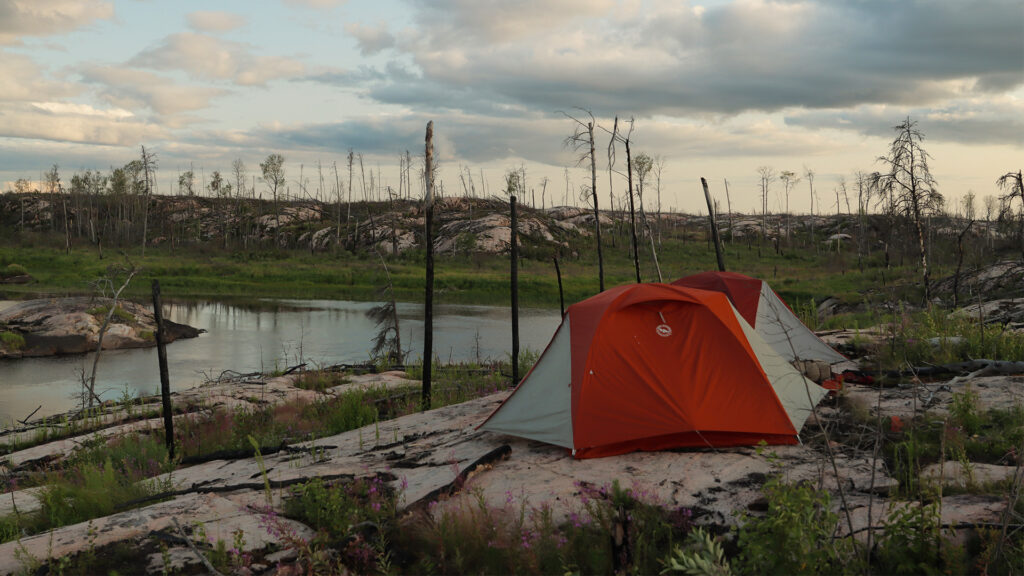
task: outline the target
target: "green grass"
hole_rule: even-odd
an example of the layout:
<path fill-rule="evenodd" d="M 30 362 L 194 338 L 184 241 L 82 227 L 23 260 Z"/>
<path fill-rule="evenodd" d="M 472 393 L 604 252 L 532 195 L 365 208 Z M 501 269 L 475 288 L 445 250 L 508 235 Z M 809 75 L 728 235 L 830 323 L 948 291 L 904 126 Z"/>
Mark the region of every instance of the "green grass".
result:
<path fill-rule="evenodd" d="M 883 366 L 905 366 L 907 362 L 915 366 L 930 364 L 939 365 L 977 359 L 988 359 L 1010 361 L 1024 361 L 1024 334 L 1007 330 L 1005 326 L 996 324 L 980 324 L 974 319 L 958 314 L 951 314 L 937 307 L 931 310 L 910 313 L 901 311 L 891 315 L 879 315 L 880 324 L 887 322 L 889 343 L 879 350 Z"/>
<path fill-rule="evenodd" d="M 26 342 L 22 335 L 11 331 L 2 331 L 0 334 L 0 344 L 9 349 L 17 351 L 25 347 Z"/>
<path fill-rule="evenodd" d="M 135 316 L 125 310 L 119 305 L 114 308 L 112 318 L 112 322 L 116 323 L 118 322 L 131 324 L 135 322 L 136 320 Z M 110 311 L 110 306 L 98 306 L 87 310 L 87 313 L 102 321 L 106 318 Z"/>
<path fill-rule="evenodd" d="M 282 298 L 376 300 L 387 279 L 378 259 L 370 254 L 324 253 L 313 255 L 304 250 L 221 250 L 211 243 L 172 250 L 164 246 L 147 249 L 144 259 L 137 247 L 128 249 L 132 262 L 144 269 L 127 291 L 129 296 L 147 296 L 150 280 L 159 278 L 164 297 L 226 298 L 277 297 Z M 818 301 L 833 294 L 845 301 L 861 302 L 861 291 L 876 290 L 883 286 L 900 291 L 915 278 L 912 268 L 883 270 L 868 267 L 862 274 L 849 264 L 856 257 L 797 249 L 777 254 L 769 248 L 726 243 L 727 269 L 767 279 L 779 294 L 790 303 Z M 16 260 L 33 270 L 37 284 L 8 287 L 7 292 L 26 295 L 41 293 L 78 294 L 90 293 L 89 282 L 105 275 L 112 256 L 100 260 L 95 250 L 83 245 L 74 247 L 70 255 L 44 241 L 23 239 L 19 244 L 0 244 L 0 265 Z M 438 302 L 504 305 L 510 300 L 508 255 L 470 254 L 440 254 L 436 256 L 435 293 Z M 572 304 L 598 292 L 596 252 L 590 237 L 574 238 L 559 256 L 566 304 Z M 519 299 L 523 306 L 558 307 L 557 279 L 550 258 L 557 253 L 553 247 L 536 248 L 520 261 Z M 665 282 L 685 275 L 716 268 L 714 252 L 703 241 L 683 241 L 681 235 L 667 234 L 658 254 Z M 399 301 L 422 301 L 424 294 L 423 250 L 387 258 L 396 296 Z M 632 259 L 621 236 L 614 246 L 604 246 L 606 288 L 635 281 Z M 656 281 L 657 273 L 647 250 L 641 252 L 641 276 L 644 281 Z"/>
<path fill-rule="evenodd" d="M 109 441 L 99 438 L 81 448 L 55 468 L 37 473 L 38 477 L 28 482 L 44 486 L 38 497 L 41 507 L 36 511 L 25 513 L 15 513 L 0 519 L 0 540 L 5 541 L 112 514 L 120 510 L 131 501 L 163 492 L 170 488 L 168 484 L 147 480 L 172 469 L 162 439 L 152 435 L 136 435 L 132 434 Z"/>
<path fill-rule="evenodd" d="M 294 382 L 294 386 L 303 389 L 321 392 L 329 388 L 346 384 L 352 382 L 346 373 L 317 370 L 312 370 L 304 373 Z"/>
<path fill-rule="evenodd" d="M 1024 444 L 1024 407 L 1018 405 L 981 410 L 976 403 L 977 396 L 969 389 L 954 395 L 949 415 L 946 419 L 933 415 L 920 416 L 914 422 L 906 424 L 905 431 L 885 444 L 883 453 L 894 478 L 899 480 L 899 496 L 919 497 L 933 488 L 919 478 L 920 469 L 940 461 L 1011 465 Z M 972 491 L 1005 494 L 1005 486 L 998 484 L 994 486 L 975 486 Z"/>
<path fill-rule="evenodd" d="M 317 573 L 478 574 L 557 574 L 568 573 L 597 574 L 612 573 L 614 562 L 609 544 L 617 526 L 624 527 L 634 556 L 631 573 L 656 574 L 663 568 L 662 560 L 675 543 L 683 541 L 690 528 L 691 510 L 666 508 L 644 486 L 621 487 L 618 481 L 599 487 L 577 482 L 578 491 L 572 498 L 532 505 L 509 491 L 503 505 L 489 504 L 470 484 L 462 487 L 467 496 L 456 502 L 439 502 L 437 506 L 396 515 L 404 494 L 388 489 L 378 476 L 331 484 L 317 480 L 292 488 L 285 502 L 285 514 L 318 530 L 316 538 L 299 546 L 299 563 Z M 343 542 L 332 557 L 342 565 L 325 563 L 324 549 Z M 279 524 L 275 515 L 269 514 L 266 522 L 274 527 Z M 625 525 L 617 519 L 629 515 Z M 368 522 L 375 530 L 365 530 Z"/>
<path fill-rule="evenodd" d="M 251 448 L 250 437 L 262 448 L 278 447 L 282 442 L 293 443 L 333 435 L 370 425 L 385 420 L 417 412 L 420 408 L 421 388 L 417 385 L 390 388 L 378 387 L 352 389 L 333 396 L 323 396 L 311 402 L 297 400 L 260 408 L 218 409 L 205 417 L 182 419 L 175 430 L 180 455 L 185 458 L 197 458 L 223 451 L 242 451 Z M 437 408 L 480 397 L 508 387 L 510 379 L 502 373 L 510 373 L 507 363 L 481 367 L 472 363 L 435 367 L 431 407 Z M 348 374 L 312 371 L 299 379 L 314 389 L 319 386 L 326 388 L 348 381 Z M 418 368 L 412 367 L 410 373 L 414 378 Z M 382 439 L 372 438 L 374 443 Z"/>
<path fill-rule="evenodd" d="M 24 275 L 28 275 L 28 271 L 23 265 L 12 263 L 4 267 L 0 268 L 0 278 L 7 278 Z"/>

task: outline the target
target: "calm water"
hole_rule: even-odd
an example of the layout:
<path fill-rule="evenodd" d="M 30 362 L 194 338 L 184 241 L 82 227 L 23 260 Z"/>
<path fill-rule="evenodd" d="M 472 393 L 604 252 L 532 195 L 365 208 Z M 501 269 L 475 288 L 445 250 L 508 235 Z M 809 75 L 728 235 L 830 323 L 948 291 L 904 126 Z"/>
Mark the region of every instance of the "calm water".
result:
<path fill-rule="evenodd" d="M 165 305 L 165 318 L 208 330 L 197 338 L 180 340 L 167 346 L 172 389 L 190 388 L 228 368 L 239 372 L 268 371 L 308 361 L 310 366 L 366 362 L 377 327 L 365 314 L 375 303 L 340 301 L 274 300 L 256 310 L 215 302 Z M 93 354 L 79 356 L 0 361 L 0 427 L 5 427 L 43 405 L 37 416 L 63 412 L 76 407 L 72 395 L 79 391 L 80 373 L 91 373 Z M 507 358 L 511 348 L 510 312 L 507 307 L 436 305 L 433 337 L 435 355 L 443 361 Z M 127 390 L 130 394 L 152 394 L 160 390 L 156 349 L 103 351 L 97 371 L 97 388 L 103 399 L 117 399 Z M 560 321 L 557 310 L 520 310 L 521 348 L 542 352 Z M 423 305 L 399 303 L 399 315 L 403 349 L 411 350 L 410 361 L 421 358 L 423 338 Z"/>

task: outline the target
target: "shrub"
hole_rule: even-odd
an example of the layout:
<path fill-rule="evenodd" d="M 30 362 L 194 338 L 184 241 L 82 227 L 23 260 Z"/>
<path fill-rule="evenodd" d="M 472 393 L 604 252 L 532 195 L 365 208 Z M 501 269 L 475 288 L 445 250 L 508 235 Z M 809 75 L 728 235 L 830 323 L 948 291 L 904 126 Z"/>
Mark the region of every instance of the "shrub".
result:
<path fill-rule="evenodd" d="M 378 416 L 375 400 L 382 396 L 383 389 L 372 389 L 370 390 L 355 390 L 342 394 L 335 398 L 316 401 L 306 407 L 304 413 L 308 419 L 318 422 L 320 431 L 324 435 L 332 435 L 362 427 L 378 421 Z"/>
<path fill-rule="evenodd" d="M 285 513 L 318 530 L 317 538 L 303 546 L 307 550 L 322 550 L 326 545 L 342 542 L 340 561 L 356 573 L 387 572 L 381 569 L 390 563 L 382 533 L 386 525 L 394 520 L 397 508 L 397 498 L 380 477 L 358 479 L 347 483 L 328 484 L 319 479 L 291 488 L 289 496 L 285 501 Z M 349 570 L 338 570 L 339 573 L 349 573 Z M 375 538 L 368 534 L 377 534 Z"/>
<path fill-rule="evenodd" d="M 18 264 L 13 263 L 0 270 L 0 278 L 7 278 L 25 275 L 28 275 L 28 271 L 25 267 Z"/>
<path fill-rule="evenodd" d="M 831 497 L 828 492 L 817 490 L 807 483 L 789 484 L 776 477 L 766 483 L 764 490 L 768 500 L 768 512 L 761 518 L 747 517 L 738 530 L 738 544 L 740 551 L 736 564 L 740 573 L 763 574 L 808 574 L 831 573 L 838 571 L 852 558 L 849 539 L 832 542 L 832 536 L 838 523 L 838 515 L 830 511 Z"/>
<path fill-rule="evenodd" d="M 111 322 L 133 323 L 137 320 L 134 315 L 128 312 L 118 305 L 114 310 Z M 110 310 L 110 306 L 100 306 L 87 310 L 87 313 L 101 320 L 105 319 Z"/>
<path fill-rule="evenodd" d="M 24 337 L 17 333 L 9 331 L 0 332 L 0 343 L 9 349 L 14 350 L 20 350 L 24 348 L 26 344 Z"/>
<path fill-rule="evenodd" d="M 0 518 L 0 538 L 7 540 L 109 515 L 124 508 L 127 503 L 168 490 L 169 484 L 144 480 L 171 469 L 162 445 L 157 438 L 149 436 L 128 436 L 109 443 L 98 443 L 71 456 L 61 469 L 47 473 L 45 477 L 46 486 L 37 494 L 41 506 L 38 510 L 15 517 Z"/>
<path fill-rule="evenodd" d="M 952 405 L 950 409 L 950 413 L 956 423 L 969 435 L 973 435 L 978 433 L 981 427 L 982 419 L 978 411 L 978 395 L 968 384 L 962 392 L 955 392 L 952 396 Z"/>
<path fill-rule="evenodd" d="M 965 573 L 963 550 L 944 537 L 941 530 L 941 519 L 937 503 L 924 504 L 916 502 L 903 502 L 893 506 L 887 516 L 882 534 L 878 538 L 878 567 L 881 572 L 887 574 L 918 574 Z"/>
<path fill-rule="evenodd" d="M 676 547 L 671 554 L 665 561 L 666 567 L 661 574 L 678 573 L 693 576 L 731 576 L 732 572 L 729 563 L 724 557 L 724 551 L 719 543 L 700 527 L 689 534 L 685 547 Z"/>
<path fill-rule="evenodd" d="M 294 386 L 303 389 L 321 392 L 329 388 L 349 383 L 351 381 L 347 374 L 339 372 L 332 372 L 321 370 L 306 371 L 294 382 Z"/>

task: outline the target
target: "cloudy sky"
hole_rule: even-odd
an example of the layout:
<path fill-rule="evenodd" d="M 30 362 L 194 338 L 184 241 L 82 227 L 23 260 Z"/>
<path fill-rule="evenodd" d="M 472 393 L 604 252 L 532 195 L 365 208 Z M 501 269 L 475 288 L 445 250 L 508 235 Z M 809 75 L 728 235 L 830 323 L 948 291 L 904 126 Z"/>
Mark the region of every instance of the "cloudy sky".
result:
<path fill-rule="evenodd" d="M 529 186 L 538 190 L 547 176 L 548 202 L 566 197 L 566 166 L 573 198 L 587 175 L 562 143 L 574 126 L 561 112 L 583 117 L 587 108 L 608 129 L 614 116 L 634 119 L 633 150 L 663 157 L 663 203 L 692 212 L 703 205 L 698 178 L 707 177 L 716 196 L 724 198 L 723 179 L 728 179 L 735 209 L 748 211 L 757 207 L 758 166 L 814 173 L 821 207 L 835 209 L 834 188 L 856 170 L 877 171 L 894 126 L 908 115 L 920 124 L 940 190 L 953 201 L 971 189 L 981 197 L 996 193 L 995 178 L 1024 166 L 1024 5 L 1018 0 L 443 0 L 221 0 L 0 0 L 0 184 L 19 178 L 38 180 L 40 172 L 56 162 L 66 182 L 75 171 L 120 166 L 136 157 L 141 143 L 158 153 L 161 192 L 169 193 L 179 171 L 194 167 L 197 175 L 230 171 L 232 159 L 241 158 L 253 174 L 267 153 L 284 154 L 290 186 L 297 188 L 300 164 L 308 178 L 317 164 L 341 164 L 351 148 L 391 186 L 398 187 L 397 158 L 405 150 L 421 156 L 425 123 L 432 119 L 445 189 L 460 189 L 459 170 L 467 167 L 496 194 L 506 169 L 525 165 Z M 795 211 L 809 209 L 806 178 L 790 202 Z M 607 134 L 599 131 L 600 170 L 606 166 Z M 607 175 L 597 182 L 603 203 L 607 204 Z"/>

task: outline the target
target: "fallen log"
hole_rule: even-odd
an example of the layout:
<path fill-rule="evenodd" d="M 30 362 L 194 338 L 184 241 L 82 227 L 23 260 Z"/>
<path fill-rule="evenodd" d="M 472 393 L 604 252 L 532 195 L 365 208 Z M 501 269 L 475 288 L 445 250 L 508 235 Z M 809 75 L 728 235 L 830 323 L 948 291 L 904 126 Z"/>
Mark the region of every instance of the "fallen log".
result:
<path fill-rule="evenodd" d="M 1024 361 L 1003 361 L 984 359 L 978 359 L 969 361 L 938 365 L 932 365 L 900 370 L 869 370 L 848 371 L 855 373 L 892 378 L 907 376 L 933 376 L 970 374 L 984 370 L 984 375 L 991 375 L 995 374 L 1004 375 L 1024 374 Z"/>

